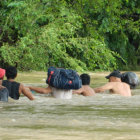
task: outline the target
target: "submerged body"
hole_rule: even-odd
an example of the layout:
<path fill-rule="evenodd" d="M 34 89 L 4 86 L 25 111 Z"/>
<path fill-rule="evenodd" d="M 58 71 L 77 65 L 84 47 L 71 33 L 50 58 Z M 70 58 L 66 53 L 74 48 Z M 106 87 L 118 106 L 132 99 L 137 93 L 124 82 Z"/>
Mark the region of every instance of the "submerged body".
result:
<path fill-rule="evenodd" d="M 119 94 L 123 96 L 131 96 L 131 91 L 129 85 L 123 82 L 110 82 L 101 87 L 97 88 L 94 89 L 94 90 L 96 93 L 103 92 L 107 90 L 109 90 L 111 94 L 112 93 L 115 94 Z"/>
<path fill-rule="evenodd" d="M 15 79 L 17 76 L 17 69 L 15 67 L 9 66 L 6 70 L 6 76 L 7 80 L 0 80 L 0 85 L 5 87 L 7 88 L 9 92 L 9 96 L 15 100 L 18 100 L 21 94 L 25 95 L 28 99 L 33 100 L 34 100 L 34 98 L 31 92 L 32 91 L 27 90 L 25 86 L 22 84 L 15 81 Z"/>
<path fill-rule="evenodd" d="M 52 88 L 52 93 L 51 93 L 53 97 L 61 99 L 71 99 L 72 97 L 72 90 L 64 90 L 60 89 Z"/>
<path fill-rule="evenodd" d="M 121 73 L 118 71 L 113 71 L 112 73 L 105 77 L 108 79 L 109 79 L 109 83 L 108 83 L 103 86 L 96 88 L 94 90 L 96 93 L 103 92 L 107 90 L 111 91 L 110 92 L 110 93 L 119 94 L 123 96 L 131 96 L 131 92 L 130 87 L 128 84 L 121 81 Z"/>
<path fill-rule="evenodd" d="M 0 85 L 0 101 L 8 102 L 9 91 L 7 90 L 8 89 Z"/>
<path fill-rule="evenodd" d="M 81 88 L 78 90 L 73 90 L 73 93 L 76 94 L 82 95 L 85 96 L 91 96 L 95 95 L 95 93 L 93 89 L 88 85 L 83 85 L 82 88 Z"/>
<path fill-rule="evenodd" d="M 31 90 L 32 90 L 38 93 L 45 94 L 49 94 L 50 93 L 53 97 L 61 99 L 71 99 L 72 97 L 72 90 L 69 90 L 59 89 L 49 86 L 45 88 L 39 87 L 34 87 L 31 86 L 27 87 Z"/>
<path fill-rule="evenodd" d="M 7 88 L 9 92 L 9 96 L 15 100 L 18 100 L 19 99 L 21 94 L 25 95 L 28 99 L 33 100 L 34 100 L 34 98 L 31 92 L 22 84 L 15 81 L 13 80 L 15 79 L 7 79 L 9 80 L 4 80 L 2 81 L 1 79 L 0 84 L 1 85 Z"/>
<path fill-rule="evenodd" d="M 2 82 L 2 86 L 6 87 L 8 89 L 9 93 L 9 97 L 14 98 L 12 99 L 18 100 L 20 96 L 19 90 L 20 84 L 20 83 L 14 81 L 4 80 Z"/>
<path fill-rule="evenodd" d="M 90 87 L 90 76 L 87 74 L 84 73 L 80 75 L 80 77 L 82 81 L 82 87 L 81 88 L 77 90 L 73 90 L 73 93 L 76 94 L 82 95 L 85 96 L 91 96 L 95 95 L 95 94 L 94 90 Z"/>

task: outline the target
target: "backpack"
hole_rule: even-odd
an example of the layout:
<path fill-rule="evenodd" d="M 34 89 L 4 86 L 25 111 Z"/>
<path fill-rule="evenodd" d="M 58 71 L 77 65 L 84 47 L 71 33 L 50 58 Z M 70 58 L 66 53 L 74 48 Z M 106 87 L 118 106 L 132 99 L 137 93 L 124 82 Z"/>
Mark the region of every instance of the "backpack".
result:
<path fill-rule="evenodd" d="M 122 74 L 121 78 L 122 82 L 124 82 L 130 85 L 131 90 L 132 89 L 136 88 L 136 86 L 138 86 L 140 82 L 139 79 L 139 77 L 135 74 L 137 73 L 131 72 L 126 72 Z"/>
<path fill-rule="evenodd" d="M 70 69 L 66 69 L 60 68 L 50 67 L 48 70 L 48 77 L 46 81 L 46 83 L 53 87 L 60 89 L 68 89 L 66 90 L 73 89 L 77 89 L 81 88 L 82 84 L 82 82 L 79 76 L 76 72 L 76 71 Z"/>
<path fill-rule="evenodd" d="M 8 102 L 8 100 L 9 92 L 7 88 L 4 88 L 0 89 L 0 101 L 3 101 Z"/>

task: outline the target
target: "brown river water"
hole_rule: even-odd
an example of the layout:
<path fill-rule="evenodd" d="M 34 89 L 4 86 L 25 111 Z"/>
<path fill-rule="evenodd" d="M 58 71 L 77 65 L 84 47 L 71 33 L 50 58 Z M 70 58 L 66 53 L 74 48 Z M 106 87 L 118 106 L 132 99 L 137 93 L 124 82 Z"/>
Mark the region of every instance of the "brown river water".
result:
<path fill-rule="evenodd" d="M 36 100 L 30 102 L 25 96 L 21 96 L 20 100 L 16 101 L 10 99 L 8 103 L 0 102 L 0 140 L 63 140 L 140 140 L 140 86 L 138 88 L 132 91 L 133 97 L 123 97 L 118 95 L 114 95 L 107 93 L 101 94 L 97 94 L 91 97 L 86 97 L 79 95 L 73 95 L 73 98 L 69 100 L 56 99 L 52 97 L 45 95 L 34 93 Z M 17 80 L 22 82 L 27 85 L 32 83 L 32 85 L 45 86 L 44 82 L 46 77 L 45 73 L 32 73 L 28 80 L 29 75 L 26 73 L 22 73 Z M 94 73 L 90 75 L 92 76 L 91 87 L 96 87 L 101 85 L 107 82 L 104 77 L 107 73 Z M 29 79 L 33 79 L 32 81 Z"/>

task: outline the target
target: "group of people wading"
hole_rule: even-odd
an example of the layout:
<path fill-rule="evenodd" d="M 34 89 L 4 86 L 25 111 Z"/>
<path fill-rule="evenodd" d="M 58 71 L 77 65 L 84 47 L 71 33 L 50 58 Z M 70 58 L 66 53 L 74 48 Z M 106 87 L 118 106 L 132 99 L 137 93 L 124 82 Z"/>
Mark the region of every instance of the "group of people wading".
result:
<path fill-rule="evenodd" d="M 4 69 L 0 68 L 0 101 L 8 101 L 8 97 L 15 99 L 13 100 L 17 100 L 19 99 L 21 94 L 22 94 L 28 98 L 28 99 L 33 100 L 35 99 L 32 93 L 32 91 L 36 91 L 34 92 L 44 94 L 49 94 L 49 92 L 53 96 L 57 98 L 66 99 L 70 99 L 72 98 L 72 94 L 76 94 L 86 96 L 93 96 L 97 93 L 103 92 L 109 90 L 110 93 L 119 94 L 123 96 L 131 96 L 131 88 L 135 88 L 139 83 L 139 79 L 137 75 L 135 73 L 131 72 L 127 72 L 122 74 L 117 70 L 114 71 L 107 76 L 106 77 L 109 81 L 108 83 L 100 87 L 94 88 L 90 87 L 90 76 L 87 74 L 81 74 L 79 77 L 81 81 L 82 84 L 80 88 L 78 89 L 61 89 L 53 87 L 52 86 L 48 84 L 49 85 L 45 88 L 41 87 L 37 87 L 29 86 L 27 87 L 25 86 L 21 83 L 16 82 L 15 79 L 17 76 L 17 71 L 16 67 L 10 66 L 8 68 Z M 6 76 L 6 80 L 4 80 L 4 76 Z"/>

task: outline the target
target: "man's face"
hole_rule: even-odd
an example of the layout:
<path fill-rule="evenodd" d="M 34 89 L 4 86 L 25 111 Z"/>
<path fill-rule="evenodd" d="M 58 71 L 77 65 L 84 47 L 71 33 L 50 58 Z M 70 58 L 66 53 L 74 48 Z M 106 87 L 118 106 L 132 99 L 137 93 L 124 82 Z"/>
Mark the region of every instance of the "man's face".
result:
<path fill-rule="evenodd" d="M 109 78 L 109 82 L 115 82 L 116 81 L 116 77 L 112 76 Z"/>
<path fill-rule="evenodd" d="M 120 78 L 112 76 L 109 78 L 109 82 L 116 82 L 120 81 Z"/>

